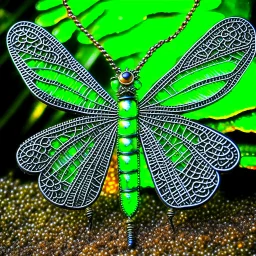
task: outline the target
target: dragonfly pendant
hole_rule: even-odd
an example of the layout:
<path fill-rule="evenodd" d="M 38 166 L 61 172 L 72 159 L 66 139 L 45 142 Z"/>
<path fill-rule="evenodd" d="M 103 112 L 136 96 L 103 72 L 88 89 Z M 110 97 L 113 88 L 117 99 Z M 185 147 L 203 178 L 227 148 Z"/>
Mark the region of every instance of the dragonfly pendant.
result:
<path fill-rule="evenodd" d="M 74 209 L 88 208 L 88 217 L 92 218 L 92 212 L 89 207 L 94 203 L 101 191 L 114 149 L 117 148 L 119 177 L 120 200 L 122 209 L 127 218 L 127 232 L 128 246 L 132 247 L 135 243 L 132 219 L 138 209 L 140 196 L 140 188 L 144 178 L 140 164 L 144 158 L 158 196 L 169 209 L 177 209 L 197 206 L 206 202 L 215 192 L 219 183 L 219 171 L 229 171 L 239 164 L 240 154 L 238 148 L 232 141 L 222 134 L 203 125 L 190 120 L 182 116 L 186 112 L 201 108 L 218 100 L 230 92 L 237 83 L 255 56 L 255 30 L 249 22 L 241 18 L 232 17 L 222 20 L 214 26 L 198 41 L 190 49 L 171 70 L 156 82 L 141 100 L 137 100 L 137 93 L 141 86 L 135 71 L 125 70 L 111 83 L 118 96 L 117 102 L 104 90 L 83 66 L 76 61 L 60 42 L 44 29 L 31 22 L 18 22 L 11 27 L 7 36 L 8 49 L 15 65 L 29 89 L 38 99 L 53 107 L 75 113 L 78 117 L 54 126 L 36 134 L 21 144 L 17 152 L 17 162 L 21 169 L 30 174 L 39 174 L 38 183 L 42 194 L 55 205 Z M 170 210 L 169 217 L 173 217 Z"/>

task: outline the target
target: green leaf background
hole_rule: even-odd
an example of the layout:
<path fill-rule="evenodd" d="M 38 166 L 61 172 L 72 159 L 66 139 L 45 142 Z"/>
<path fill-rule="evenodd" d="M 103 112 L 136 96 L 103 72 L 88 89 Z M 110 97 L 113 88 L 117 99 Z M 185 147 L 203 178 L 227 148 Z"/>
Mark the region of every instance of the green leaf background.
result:
<path fill-rule="evenodd" d="M 184 20 L 185 16 L 192 6 L 193 1 L 189 0 L 90 0 L 83 1 L 74 0 L 68 0 L 69 5 L 84 27 L 99 41 L 121 69 L 130 68 L 135 68 L 150 47 L 174 33 Z M 256 126 L 255 110 L 256 106 L 256 82 L 255 78 L 256 60 L 254 59 L 250 66 L 234 89 L 226 96 L 220 100 L 206 107 L 186 114 L 190 118 L 201 122 L 213 128 L 225 133 L 237 143 L 241 151 L 240 167 L 251 169 L 256 169 L 256 145 L 251 141 L 255 140 Z M 176 39 L 158 49 L 147 62 L 140 72 L 140 79 L 143 85 L 141 91 L 140 98 L 146 93 L 153 84 L 157 80 L 172 68 L 175 64 L 202 35 L 216 23 L 227 17 L 238 16 L 253 21 L 252 12 L 253 1 L 223 0 L 202 0 L 200 6 L 193 15 L 188 25 Z M 35 9 L 33 21 L 45 28 L 60 40 L 81 64 L 86 67 L 104 88 L 114 97 L 108 80 L 115 75 L 97 48 L 93 46 L 86 36 L 77 29 L 73 21 L 68 18 L 61 0 L 40 0 L 32 4 Z M 52 110 L 44 104 L 33 98 L 11 64 L 9 64 L 15 79 L 20 82 L 17 91 L 9 89 L 10 93 L 8 107 L 3 109 L 0 121 L 0 128 L 10 132 L 10 127 L 20 123 L 16 130 L 11 128 L 13 140 L 18 140 L 16 145 L 36 132 L 52 125 L 70 118 L 69 114 L 56 110 Z M 0 27 L 0 32 L 4 33 L 16 18 L 5 12 L 0 18 L 4 23 Z M 8 58 L 8 53 L 5 53 L 5 59 L 1 58 L 2 63 Z M 15 146 L 10 147 L 12 151 L 16 150 Z"/>

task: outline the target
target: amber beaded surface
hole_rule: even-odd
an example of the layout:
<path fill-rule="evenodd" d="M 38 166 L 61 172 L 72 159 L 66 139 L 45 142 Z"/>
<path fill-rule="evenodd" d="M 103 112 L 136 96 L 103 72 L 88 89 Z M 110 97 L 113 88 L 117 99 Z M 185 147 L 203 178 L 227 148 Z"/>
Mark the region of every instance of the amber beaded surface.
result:
<path fill-rule="evenodd" d="M 200 207 L 188 210 L 177 211 L 173 220 L 176 228 L 175 235 L 168 224 L 167 209 L 161 202 L 153 190 L 142 191 L 141 204 L 135 221 L 136 225 L 137 246 L 133 249 L 127 249 L 126 232 L 126 219 L 120 208 L 118 197 L 116 156 L 114 156 L 101 195 L 92 207 L 94 214 L 93 230 L 89 231 L 85 210 L 69 210 L 56 207 L 44 199 L 37 186 L 37 182 L 22 182 L 11 174 L 0 179 L 0 201 L 1 205 L 0 212 L 1 219 L 0 242 L 0 255 L 13 255 L 17 256 L 38 255 L 133 255 L 256 255 L 256 195 L 252 194 L 245 196 L 237 196 L 230 198 L 221 190 L 207 203 Z"/>

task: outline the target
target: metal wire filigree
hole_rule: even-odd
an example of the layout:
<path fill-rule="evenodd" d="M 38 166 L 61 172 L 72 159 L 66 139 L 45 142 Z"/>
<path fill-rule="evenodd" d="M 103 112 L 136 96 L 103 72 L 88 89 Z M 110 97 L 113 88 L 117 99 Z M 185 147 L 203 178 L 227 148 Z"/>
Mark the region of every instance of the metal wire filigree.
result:
<path fill-rule="evenodd" d="M 167 73 L 159 80 L 155 83 L 140 103 L 140 111 L 147 109 L 158 113 L 167 112 L 181 113 L 193 110 L 211 104 L 227 94 L 237 83 L 245 71 L 255 55 L 255 30 L 249 22 L 241 18 L 227 18 L 218 23 L 212 28 L 197 42 L 192 47 L 181 59 L 174 68 Z M 199 77 L 184 83 L 180 82 L 191 76 L 192 78 L 194 74 Z M 199 76 L 205 70 L 206 72 L 200 80 Z"/>
<path fill-rule="evenodd" d="M 42 192 L 46 198 L 55 204 L 71 208 L 81 208 L 86 207 L 93 203 L 99 194 L 105 178 L 112 154 L 116 140 L 116 120 L 113 120 L 101 117 L 80 117 L 52 127 L 36 134 L 22 144 L 17 153 L 17 160 L 20 167 L 25 171 L 29 173 L 36 173 L 40 172 L 39 181 L 39 185 Z"/>
<path fill-rule="evenodd" d="M 249 22 L 240 18 L 228 18 L 218 23 L 201 38 L 181 59 L 175 67 L 155 83 L 138 105 L 139 137 L 156 190 L 163 202 L 170 207 L 179 208 L 195 206 L 203 203 L 213 195 L 219 183 L 218 171 L 229 171 L 239 163 L 239 151 L 233 142 L 220 133 L 178 115 L 211 104 L 227 94 L 237 83 L 255 55 L 255 31 Z M 8 31 L 7 44 L 13 61 L 31 92 L 41 100 L 52 106 L 78 114 L 80 117 L 45 130 L 33 136 L 22 144 L 17 153 L 17 160 L 20 167 L 28 173 L 39 173 L 39 187 L 46 198 L 57 205 L 73 208 L 87 207 L 95 201 L 100 192 L 109 165 L 112 152 L 116 143 L 118 118 L 117 103 L 96 81 L 68 52 L 57 40 L 41 27 L 29 22 L 19 22 Z"/>
<path fill-rule="evenodd" d="M 202 125 L 191 121 L 181 116 L 171 114 L 167 116 L 163 114 L 154 115 L 149 113 L 148 115 L 141 115 L 140 120 L 140 125 L 141 129 L 140 136 L 147 161 L 149 164 L 151 172 L 156 188 L 157 192 L 162 200 L 170 207 L 179 208 L 194 206 L 201 204 L 207 200 L 215 191 L 219 182 L 219 176 L 216 170 L 223 171 L 228 171 L 238 164 L 240 156 L 238 148 L 228 139 L 221 134 Z"/>

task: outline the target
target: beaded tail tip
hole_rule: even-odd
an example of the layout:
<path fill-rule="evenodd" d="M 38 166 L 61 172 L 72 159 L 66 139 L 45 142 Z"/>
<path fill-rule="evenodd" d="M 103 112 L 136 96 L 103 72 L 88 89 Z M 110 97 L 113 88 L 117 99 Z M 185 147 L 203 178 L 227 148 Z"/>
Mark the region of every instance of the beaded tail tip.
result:
<path fill-rule="evenodd" d="M 134 224 L 132 220 L 130 218 L 126 221 L 127 227 L 127 243 L 129 248 L 134 248 L 135 246 L 134 228 Z"/>
<path fill-rule="evenodd" d="M 169 223 L 173 231 L 174 232 L 175 232 L 175 228 L 173 222 L 173 218 L 175 214 L 174 210 L 171 208 L 169 209 L 168 210 L 167 214 L 169 222 Z"/>

